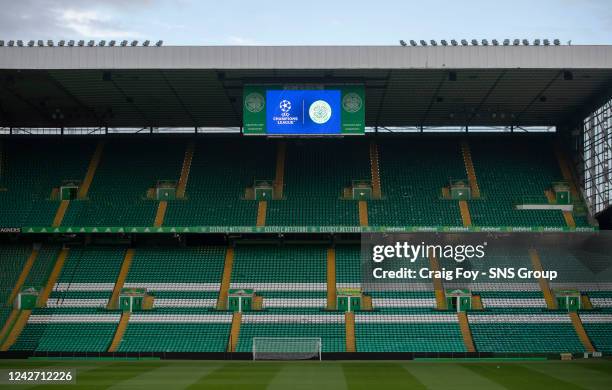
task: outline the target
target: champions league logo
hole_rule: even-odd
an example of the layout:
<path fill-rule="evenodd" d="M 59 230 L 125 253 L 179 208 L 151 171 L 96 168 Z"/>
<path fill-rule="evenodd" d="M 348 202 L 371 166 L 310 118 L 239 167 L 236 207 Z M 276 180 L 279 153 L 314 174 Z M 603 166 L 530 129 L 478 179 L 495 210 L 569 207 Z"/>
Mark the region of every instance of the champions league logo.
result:
<path fill-rule="evenodd" d="M 284 113 L 286 113 L 290 111 L 292 106 L 291 102 L 287 100 L 282 100 L 279 105 L 280 110 Z"/>
<path fill-rule="evenodd" d="M 309 116 L 312 121 L 317 124 L 323 124 L 329 121 L 330 117 L 331 119 L 332 111 L 331 107 L 325 100 L 317 100 L 310 105 L 309 110 Z"/>

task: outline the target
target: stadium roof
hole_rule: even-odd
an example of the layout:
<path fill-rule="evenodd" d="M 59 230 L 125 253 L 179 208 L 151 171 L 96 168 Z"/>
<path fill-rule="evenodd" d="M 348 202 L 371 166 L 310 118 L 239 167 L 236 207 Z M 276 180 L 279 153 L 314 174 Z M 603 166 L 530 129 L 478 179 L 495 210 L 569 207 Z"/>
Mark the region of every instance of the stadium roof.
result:
<path fill-rule="evenodd" d="M 580 118 L 611 96 L 612 90 L 612 46 L 454 46 L 418 47 L 384 46 L 292 46 L 128 47 L 0 47 L 0 127 L 84 127 L 93 126 L 124 127 L 156 126 L 176 127 L 240 126 L 242 114 L 242 87 L 246 84 L 326 84 L 363 83 L 366 87 L 366 126 L 450 126 L 561 125 Z"/>

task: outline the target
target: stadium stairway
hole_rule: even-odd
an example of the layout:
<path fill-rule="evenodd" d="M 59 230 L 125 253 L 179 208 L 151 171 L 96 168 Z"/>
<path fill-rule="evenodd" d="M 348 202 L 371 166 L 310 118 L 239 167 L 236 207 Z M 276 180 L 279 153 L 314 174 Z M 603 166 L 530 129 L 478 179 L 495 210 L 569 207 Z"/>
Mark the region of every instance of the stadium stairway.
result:
<path fill-rule="evenodd" d="M 484 309 L 481 297 L 480 295 L 473 295 L 472 298 L 472 309 L 475 310 L 482 310 Z"/>
<path fill-rule="evenodd" d="M 355 329 L 355 312 L 345 312 L 345 326 L 346 348 L 346 352 L 356 352 Z"/>
<path fill-rule="evenodd" d="M 458 312 L 457 315 L 460 328 L 463 339 L 467 352 L 476 352 L 476 348 L 475 348 L 471 332 L 467 315 L 465 312 Z"/>
<path fill-rule="evenodd" d="M 327 275 L 326 273 L 327 280 L 327 310 L 335 310 L 336 308 L 337 299 L 336 276 L 336 252 L 334 248 L 327 248 Z"/>
<path fill-rule="evenodd" d="M 161 200 L 163 201 L 159 201 L 159 202 L 155 217 L 154 224 L 155 227 L 162 227 L 168 205 L 168 202 L 165 200 Z"/>
<path fill-rule="evenodd" d="M 99 165 L 106 142 L 104 141 L 99 141 L 93 154 L 87 169 L 85 177 L 80 186 L 77 196 L 78 199 L 86 199 L 88 195 L 89 189 L 94 178 L 96 170 Z"/>
<path fill-rule="evenodd" d="M 228 247 L 226 251 L 223 271 L 221 283 L 217 302 L 216 306 L 217 310 L 226 310 L 227 304 L 228 295 L 230 287 L 232 270 L 234 261 L 234 248 Z"/>
<path fill-rule="evenodd" d="M 52 227 L 60 227 L 63 220 L 70 203 L 70 201 L 68 200 L 61 200 L 58 207 L 57 211 L 52 222 Z"/>
<path fill-rule="evenodd" d="M 184 199 L 187 185 L 192 162 L 195 151 L 195 142 L 188 142 L 185 153 L 180 176 L 179 180 L 177 184 L 176 197 L 179 199 Z"/>
<path fill-rule="evenodd" d="M 553 295 L 548 282 L 547 279 L 541 278 L 538 281 L 541 290 L 544 296 L 548 309 L 553 310 L 557 310 L 557 303 Z M 543 271 L 541 260 L 537 250 L 533 249 L 529 249 L 529 253 L 532 265 L 533 271 Z"/>
<path fill-rule="evenodd" d="M 381 186 L 380 174 L 379 153 L 378 146 L 376 142 L 372 141 L 369 148 L 370 162 L 371 173 L 372 195 L 373 199 L 381 199 L 382 195 Z"/>
<path fill-rule="evenodd" d="M 0 331 L 0 344 L 1 346 L 6 336 L 11 329 L 15 321 L 19 315 L 21 310 L 14 308 L 11 311 L 2 328 Z"/>
<path fill-rule="evenodd" d="M 258 209 L 257 214 L 256 225 L 257 227 L 261 227 L 265 226 L 266 222 L 267 210 L 268 201 L 259 201 L 258 204 Z"/>
<path fill-rule="evenodd" d="M 11 306 L 20 291 L 26 280 L 39 254 L 40 250 L 40 244 L 34 244 L 32 251 L 23 267 L 21 272 L 9 297 L 7 304 Z M 0 336 L 0 340 L 2 339 Z"/>
<path fill-rule="evenodd" d="M 123 339 L 123 337 L 128 326 L 130 317 L 130 312 L 125 312 L 121 313 L 121 317 L 114 334 L 113 338 L 107 352 L 116 352 L 118 349 Z"/>
<path fill-rule="evenodd" d="M 128 273 L 134 257 L 134 249 L 128 248 L 125 253 L 123 261 L 116 282 L 115 282 L 111 296 L 107 305 L 107 309 L 116 309 L 118 306 L 119 296 L 122 289 L 123 288 L 128 275 Z"/>
<path fill-rule="evenodd" d="M 45 307 L 51 293 L 62 270 L 64 264 L 69 253 L 69 249 L 65 247 L 60 250 L 55 263 L 44 288 L 41 292 L 38 298 L 37 307 Z"/>
<path fill-rule="evenodd" d="M 236 352 L 236 349 L 240 335 L 240 331 L 242 320 L 242 313 L 238 312 L 234 312 L 232 316 L 232 320 L 231 324 L 230 335 L 228 341 L 227 352 Z"/>
<path fill-rule="evenodd" d="M 358 203 L 359 218 L 359 222 L 361 227 L 367 227 L 368 225 L 368 206 L 367 201 L 361 200 Z"/>
<path fill-rule="evenodd" d="M 181 169 L 180 176 L 177 183 L 176 194 L 176 199 L 184 199 L 190 171 L 191 171 L 191 166 L 195 150 L 195 142 L 192 141 L 187 144 Z M 168 207 L 168 201 L 164 200 L 160 200 L 158 205 L 154 221 L 154 227 L 160 227 L 163 225 Z"/>
<path fill-rule="evenodd" d="M 442 281 L 440 278 L 432 278 L 435 293 L 436 303 L 436 308 L 439 310 L 446 310 L 448 309 L 446 300 L 445 293 Z M 436 271 L 440 271 L 439 261 L 434 256 L 430 256 L 429 259 L 430 266 L 430 270 Z"/>
<path fill-rule="evenodd" d="M 578 314 L 579 313 L 574 312 L 570 312 L 569 315 L 571 319 L 574 328 L 578 336 L 586 351 L 592 353 L 596 351 L 589 337 L 586 332 L 581 319 Z"/>
<path fill-rule="evenodd" d="M 470 213 L 469 207 L 467 201 L 463 200 L 462 199 L 459 203 L 460 211 L 463 224 L 464 227 L 468 227 L 472 226 L 471 214 Z"/>
<path fill-rule="evenodd" d="M 20 310 L 14 323 L 13 324 L 11 329 L 8 333 L 1 346 L 0 347 L 0 351 L 4 352 L 9 350 L 12 345 L 16 342 L 27 323 L 32 311 L 30 310 Z"/>
<path fill-rule="evenodd" d="M 593 305 L 591 301 L 589 296 L 587 294 L 583 293 L 581 296 L 582 309 L 585 310 L 591 310 L 593 309 Z"/>
<path fill-rule="evenodd" d="M 287 144 L 283 141 L 279 141 L 277 145 L 275 176 L 273 183 L 274 199 L 283 199 L 284 185 L 285 167 L 287 148 Z"/>
<path fill-rule="evenodd" d="M 472 198 L 480 198 L 480 190 L 477 179 L 476 173 L 473 162 L 471 150 L 468 142 L 464 140 L 461 144 L 461 148 L 466 171 L 468 177 L 468 181 L 471 189 Z"/>

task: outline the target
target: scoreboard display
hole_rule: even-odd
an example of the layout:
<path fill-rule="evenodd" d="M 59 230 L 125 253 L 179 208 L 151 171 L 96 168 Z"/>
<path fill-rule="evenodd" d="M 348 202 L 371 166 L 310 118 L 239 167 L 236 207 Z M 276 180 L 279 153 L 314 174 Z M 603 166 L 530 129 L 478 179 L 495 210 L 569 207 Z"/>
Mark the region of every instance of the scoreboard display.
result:
<path fill-rule="evenodd" d="M 363 85 L 349 85 L 347 86 L 330 86 L 326 88 L 312 89 L 300 89 L 284 88 L 277 86 L 245 86 L 243 97 L 243 130 L 245 135 L 338 135 L 365 134 L 365 102 L 364 89 Z"/>

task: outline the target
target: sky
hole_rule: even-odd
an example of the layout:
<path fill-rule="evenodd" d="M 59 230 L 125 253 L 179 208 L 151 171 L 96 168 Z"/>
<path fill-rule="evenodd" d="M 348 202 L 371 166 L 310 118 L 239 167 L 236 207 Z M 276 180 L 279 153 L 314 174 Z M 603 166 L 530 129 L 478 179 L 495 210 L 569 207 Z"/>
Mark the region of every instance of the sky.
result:
<path fill-rule="evenodd" d="M 399 40 L 488 39 L 560 39 L 564 45 L 571 40 L 572 44 L 612 44 L 612 0 L 429 0 L 425 1 L 399 0 L 312 0 L 300 1 L 278 0 L 216 0 L 0 0 L 0 39 L 45 40 L 73 39 L 78 40 L 163 40 L 165 45 L 397 45 Z"/>

